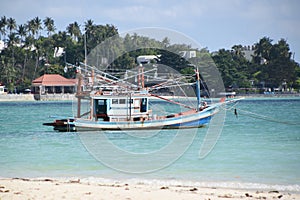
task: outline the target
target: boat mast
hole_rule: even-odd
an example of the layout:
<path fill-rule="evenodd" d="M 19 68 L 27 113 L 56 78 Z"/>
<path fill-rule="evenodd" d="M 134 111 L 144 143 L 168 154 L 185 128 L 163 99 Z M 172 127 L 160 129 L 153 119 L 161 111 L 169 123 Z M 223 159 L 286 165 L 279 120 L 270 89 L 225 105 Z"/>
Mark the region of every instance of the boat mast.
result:
<path fill-rule="evenodd" d="M 142 88 L 139 88 L 143 90 L 145 85 L 144 84 L 144 68 L 142 64 L 139 64 L 138 73 L 138 86 Z"/>
<path fill-rule="evenodd" d="M 77 86 L 77 116 L 79 119 L 81 116 L 81 106 L 82 90 L 82 80 L 83 78 L 81 73 L 81 69 L 79 68 L 77 72 L 78 85 Z M 85 60 L 84 58 L 85 71 L 86 73 L 87 63 L 87 56 L 86 39 L 86 33 L 85 31 L 84 38 L 84 42 Z"/>
<path fill-rule="evenodd" d="M 77 88 L 77 96 L 76 94 L 77 98 L 77 117 L 80 118 L 81 112 L 81 103 L 82 87 L 82 76 L 79 68 L 77 74 L 78 83 Z"/>
<path fill-rule="evenodd" d="M 94 114 L 94 101 L 92 97 L 90 100 L 90 119 L 92 119 Z M 92 91 L 94 87 L 94 83 L 95 73 L 93 68 L 91 71 L 91 87 L 92 87 L 91 91 Z"/>
<path fill-rule="evenodd" d="M 85 68 L 85 72 L 87 69 L 87 48 L 86 41 L 87 43 L 86 38 L 87 40 L 86 36 L 86 32 L 85 31 L 84 38 L 84 52 L 85 58 L 84 62 Z"/>
<path fill-rule="evenodd" d="M 197 104 L 197 111 L 200 111 L 201 101 L 201 97 L 200 82 L 200 77 L 198 68 L 197 66 L 195 70 L 196 74 L 196 88 Z"/>
<path fill-rule="evenodd" d="M 127 99 L 127 105 L 128 109 L 127 116 L 127 120 L 130 121 L 131 119 L 132 113 L 131 109 L 132 111 L 132 104 L 131 106 L 132 97 L 130 91 L 129 93 L 129 102 Z"/>

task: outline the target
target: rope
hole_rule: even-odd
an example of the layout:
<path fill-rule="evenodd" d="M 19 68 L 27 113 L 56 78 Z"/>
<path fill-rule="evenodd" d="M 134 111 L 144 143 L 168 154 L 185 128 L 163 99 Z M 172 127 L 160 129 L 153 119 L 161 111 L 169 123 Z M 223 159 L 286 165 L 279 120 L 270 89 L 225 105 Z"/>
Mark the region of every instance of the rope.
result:
<path fill-rule="evenodd" d="M 150 96 L 151 96 L 164 100 L 169 102 L 175 104 L 182 106 L 186 108 L 192 109 L 196 109 L 192 107 L 178 102 L 165 98 L 154 94 L 150 94 Z"/>
<path fill-rule="evenodd" d="M 298 123 L 291 122 L 287 121 L 284 121 L 277 119 L 267 116 L 259 114 L 244 110 L 240 109 L 238 111 L 235 107 L 234 112 L 234 113 L 237 117 L 237 114 L 246 116 L 251 117 L 257 119 L 259 119 L 271 122 L 279 123 L 289 125 L 293 125 L 300 126 L 300 124 Z"/>
<path fill-rule="evenodd" d="M 224 106 L 225 107 L 221 107 L 226 111 L 232 110 L 234 108 L 239 104 L 239 101 L 236 101 L 231 107 L 227 108 Z"/>

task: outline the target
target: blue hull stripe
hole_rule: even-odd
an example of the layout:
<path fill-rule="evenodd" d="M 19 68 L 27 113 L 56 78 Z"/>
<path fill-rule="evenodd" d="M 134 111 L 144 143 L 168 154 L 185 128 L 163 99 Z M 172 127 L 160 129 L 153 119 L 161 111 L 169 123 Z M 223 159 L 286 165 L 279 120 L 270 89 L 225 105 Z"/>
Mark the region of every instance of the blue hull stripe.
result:
<path fill-rule="evenodd" d="M 171 127 L 197 127 L 205 125 L 209 123 L 211 119 L 211 116 L 208 116 L 210 117 L 200 119 L 198 120 L 187 122 L 178 124 L 168 125 Z"/>

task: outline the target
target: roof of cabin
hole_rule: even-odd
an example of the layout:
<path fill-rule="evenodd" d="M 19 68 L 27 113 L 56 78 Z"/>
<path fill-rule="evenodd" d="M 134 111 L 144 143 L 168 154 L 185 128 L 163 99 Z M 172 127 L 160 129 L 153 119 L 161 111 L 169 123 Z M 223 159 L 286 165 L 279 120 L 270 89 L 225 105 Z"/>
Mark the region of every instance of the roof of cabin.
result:
<path fill-rule="evenodd" d="M 77 83 L 77 79 L 68 79 L 58 74 L 44 74 L 44 75 L 32 81 L 32 85 L 39 86 L 37 85 L 52 86 L 75 86 Z"/>

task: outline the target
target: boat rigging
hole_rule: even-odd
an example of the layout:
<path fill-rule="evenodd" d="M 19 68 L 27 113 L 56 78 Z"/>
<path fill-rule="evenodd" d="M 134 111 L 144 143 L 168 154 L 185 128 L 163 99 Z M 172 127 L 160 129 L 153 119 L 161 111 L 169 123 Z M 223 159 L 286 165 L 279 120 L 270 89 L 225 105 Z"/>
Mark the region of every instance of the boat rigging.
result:
<path fill-rule="evenodd" d="M 122 130 L 163 129 L 190 128 L 197 128 L 206 125 L 215 114 L 219 112 L 222 106 L 233 101 L 225 101 L 207 105 L 201 100 L 200 79 L 199 70 L 195 66 L 196 83 L 187 82 L 187 77 L 180 74 L 166 73 L 162 73 L 164 69 L 154 64 L 149 63 L 143 64 L 141 62 L 135 70 L 126 70 L 123 77 L 118 75 L 114 75 L 80 62 L 81 66 L 76 66 L 68 64 L 68 67 L 76 67 L 78 84 L 76 96 L 77 100 L 77 113 L 75 117 L 71 118 L 57 119 L 51 123 L 44 123 L 44 125 L 53 126 L 54 130 L 63 131 Z M 156 113 L 157 110 L 155 106 L 151 106 L 151 101 L 160 101 L 168 103 L 176 107 L 173 112 L 165 114 Z M 193 93 L 192 85 L 196 84 L 196 99 L 186 94 L 186 92 Z M 163 95 L 156 93 L 163 88 L 165 90 Z M 186 91 L 181 87 L 189 87 Z M 179 100 L 174 100 L 175 94 Z"/>

